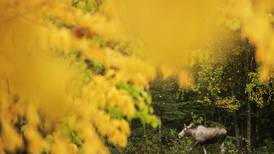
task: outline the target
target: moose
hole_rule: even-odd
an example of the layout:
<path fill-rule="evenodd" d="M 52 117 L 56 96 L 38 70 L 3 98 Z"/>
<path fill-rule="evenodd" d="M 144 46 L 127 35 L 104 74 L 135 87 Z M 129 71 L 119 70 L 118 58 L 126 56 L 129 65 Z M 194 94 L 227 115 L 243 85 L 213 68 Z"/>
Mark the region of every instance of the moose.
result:
<path fill-rule="evenodd" d="M 184 125 L 184 128 L 178 135 L 179 138 L 183 138 L 185 136 L 189 136 L 193 138 L 194 138 L 195 142 L 192 148 L 199 144 L 200 145 L 202 146 L 204 153 L 204 154 L 208 154 L 207 153 L 205 146 L 209 144 L 219 143 L 220 145 L 221 154 L 225 152 L 224 141 L 226 138 L 227 134 L 227 130 L 224 128 L 214 127 L 216 128 L 210 127 L 206 127 L 202 125 L 198 125 L 197 127 L 193 128 L 192 128 L 194 124 L 192 123 L 188 125 L 189 126 Z"/>

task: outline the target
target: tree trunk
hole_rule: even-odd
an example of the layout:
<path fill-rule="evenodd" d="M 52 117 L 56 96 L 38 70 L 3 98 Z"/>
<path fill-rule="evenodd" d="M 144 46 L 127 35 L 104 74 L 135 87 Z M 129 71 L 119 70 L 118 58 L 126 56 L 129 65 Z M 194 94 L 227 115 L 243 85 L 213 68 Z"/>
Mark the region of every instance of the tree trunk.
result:
<path fill-rule="evenodd" d="M 255 139 L 255 143 L 258 143 L 259 139 L 259 119 L 258 121 L 259 117 L 259 113 L 260 112 L 256 111 L 253 112 L 256 113 L 256 117 L 255 128 L 255 132 L 256 136 Z M 257 110 L 257 108 L 255 109 Z M 253 142 L 254 144 L 254 141 Z"/>
<path fill-rule="evenodd" d="M 240 148 L 240 137 L 239 130 L 238 117 L 237 112 L 236 110 L 233 114 L 234 122 L 234 128 L 236 140 L 237 147 L 240 151 L 241 146 Z"/>
<path fill-rule="evenodd" d="M 247 153 L 251 154 L 251 146 L 252 142 L 251 138 L 252 128 L 252 118 L 251 111 L 252 113 L 251 109 L 252 111 L 251 103 L 248 98 L 247 96 L 246 100 L 247 106 L 246 112 L 247 110 L 246 115 L 247 113 L 246 118 L 247 118 L 246 129 L 247 148 Z M 247 64 L 249 64 L 246 68 L 246 72 L 253 71 L 256 69 L 256 62 L 253 61 L 255 61 L 254 57 L 253 53 L 254 55 L 254 48 L 251 46 L 249 46 L 249 51 L 245 53 L 248 55 L 246 56 L 247 60 Z"/>
<path fill-rule="evenodd" d="M 251 104 L 249 103 L 247 103 L 247 120 L 246 131 L 247 145 L 247 153 L 251 153 Z"/>
<path fill-rule="evenodd" d="M 159 153 L 162 153 L 162 127 L 160 125 L 158 129 L 159 129 L 159 141 L 158 141 L 160 146 Z"/>

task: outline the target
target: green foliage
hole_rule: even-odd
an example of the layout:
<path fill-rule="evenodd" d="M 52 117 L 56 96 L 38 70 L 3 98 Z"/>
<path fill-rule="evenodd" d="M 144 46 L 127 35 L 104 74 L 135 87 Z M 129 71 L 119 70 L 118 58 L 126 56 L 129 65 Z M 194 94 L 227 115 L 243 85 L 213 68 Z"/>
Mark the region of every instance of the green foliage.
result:
<path fill-rule="evenodd" d="M 147 124 L 151 124 L 152 126 L 152 127 L 156 128 L 160 123 L 159 119 L 154 115 L 153 116 L 154 111 L 151 105 L 152 101 L 151 102 L 151 97 L 148 93 L 133 86 L 129 84 L 122 82 L 121 82 L 116 85 L 117 89 L 122 89 L 127 91 L 134 100 L 135 104 L 137 107 L 137 109 L 135 117 L 139 119 L 143 125 Z"/>
<path fill-rule="evenodd" d="M 204 118 L 203 117 L 196 114 L 192 112 L 191 111 L 191 115 L 193 123 L 198 124 L 202 124 L 204 122 Z"/>
<path fill-rule="evenodd" d="M 148 132 L 147 131 L 145 135 L 143 135 L 143 129 L 141 129 L 134 131 L 134 133 L 130 138 L 129 144 L 125 150 L 124 153 L 127 154 L 160 154 L 161 148 L 161 144 L 159 144 L 159 136 L 156 135 L 156 134 Z M 151 130 L 149 131 L 153 132 L 155 131 Z M 141 135 L 138 135 L 139 134 Z"/>
<path fill-rule="evenodd" d="M 82 141 L 78 138 L 76 132 L 72 130 L 70 130 L 68 126 L 65 124 L 61 127 L 63 127 L 62 130 L 63 130 L 63 134 L 69 138 L 70 138 L 71 142 L 77 146 L 78 147 L 80 147 L 82 145 Z M 49 133 L 48 136 L 47 136 L 49 140 L 51 139 L 51 135 Z"/>
<path fill-rule="evenodd" d="M 145 129 L 139 128 L 134 131 L 131 138 L 130 137 L 130 142 L 128 146 L 125 150 L 125 154 L 186 154 L 188 153 L 191 146 L 193 144 L 191 140 L 188 139 L 184 140 L 178 140 L 177 135 L 177 131 L 173 129 L 166 129 L 157 130 Z M 144 132 L 145 130 L 145 134 L 143 134 Z"/>
<path fill-rule="evenodd" d="M 208 64 L 200 64 L 197 69 L 197 73 L 195 75 L 196 81 L 196 85 L 192 87 L 194 88 L 192 90 L 196 93 L 197 93 L 196 97 L 198 102 L 203 103 L 210 105 L 214 105 L 217 107 L 222 108 L 230 112 L 232 112 L 240 108 L 240 101 L 234 96 L 224 96 L 223 92 L 224 88 L 223 80 L 224 76 L 224 65 L 216 65 L 216 66 Z"/>
<path fill-rule="evenodd" d="M 217 106 L 221 107 L 225 109 L 230 112 L 232 112 L 238 110 L 240 108 L 240 104 L 239 100 L 236 99 L 234 95 L 233 97 L 230 97 L 220 98 L 215 102 Z"/>
<path fill-rule="evenodd" d="M 234 154 L 239 152 L 239 148 L 238 150 L 236 143 L 236 140 L 232 138 L 227 138 L 224 143 L 225 143 L 226 152 L 230 154 Z"/>
<path fill-rule="evenodd" d="M 227 63 L 223 64 L 218 63 L 210 64 L 197 64 L 194 68 L 193 74 L 195 81 L 195 85 L 190 89 L 181 89 L 175 80 L 171 78 L 166 80 L 157 79 L 151 84 L 150 91 L 153 101 L 154 110 L 161 120 L 162 124 L 161 128 L 157 130 L 153 130 L 150 128 L 145 128 L 137 125 L 133 125 L 133 130 L 129 145 L 126 149 L 127 153 L 138 153 L 139 148 L 142 153 L 178 154 L 191 153 L 196 154 L 203 153 L 202 149 L 199 145 L 190 151 L 193 140 L 189 138 L 178 140 L 177 135 L 182 128 L 184 123 L 188 124 L 193 121 L 196 124 L 202 124 L 211 127 L 225 127 L 228 131 L 228 136 L 225 141 L 226 153 L 234 154 L 237 153 L 245 153 L 246 143 L 246 109 L 247 103 L 251 103 L 252 110 L 251 114 L 252 122 L 252 145 L 254 153 L 273 153 L 273 138 L 269 137 L 273 135 L 273 131 L 274 127 L 272 123 L 274 107 L 273 103 L 273 83 L 272 79 L 269 83 L 263 83 L 259 82 L 258 73 L 253 73 L 256 68 L 252 51 L 252 47 L 243 41 L 237 48 L 232 47 L 233 54 L 227 59 Z M 219 154 L 220 150 L 217 144 L 207 146 L 208 153 Z M 239 129 L 239 135 L 236 139 L 235 129 Z M 269 138 L 268 140 L 264 142 L 265 138 Z M 235 121 L 238 122 L 237 127 Z M 262 106 L 257 104 L 263 104 Z"/>
<path fill-rule="evenodd" d="M 248 74 L 250 81 L 246 86 L 245 91 L 248 95 L 249 100 L 256 103 L 257 105 L 257 106 L 261 107 L 266 103 L 268 103 L 272 101 L 271 99 L 273 98 L 273 89 L 271 85 L 273 83 L 263 83 L 260 81 L 259 80 L 259 74 L 257 73 L 251 72 Z"/>
<path fill-rule="evenodd" d="M 82 10 L 86 12 L 93 13 L 97 11 L 99 5 L 98 4 L 96 0 L 72 0 L 72 5 L 76 7 L 81 9 Z"/>
<path fill-rule="evenodd" d="M 71 142 L 78 146 L 79 148 L 82 144 L 82 143 L 78 137 L 77 136 L 75 132 L 73 131 L 71 131 L 70 136 Z"/>
<path fill-rule="evenodd" d="M 202 149 L 199 145 L 193 148 L 192 148 L 194 143 L 193 139 L 186 137 L 182 139 L 178 139 L 177 134 L 178 134 L 178 130 L 174 129 L 163 128 L 160 130 L 156 130 L 146 129 L 138 128 L 140 129 L 135 129 L 133 133 L 128 146 L 123 152 L 123 153 L 130 154 L 203 154 L 203 150 Z M 234 154 L 238 152 L 238 150 L 235 144 L 235 140 L 233 139 L 228 139 L 225 141 L 226 153 L 229 154 Z M 217 154 L 221 153 L 220 152 L 219 145 L 213 144 L 215 145 L 211 145 L 207 146 L 208 153 Z M 145 130 L 145 135 L 144 133 Z"/>
<path fill-rule="evenodd" d="M 197 92 L 198 94 L 202 94 L 201 99 L 202 102 L 207 103 L 211 103 L 215 100 L 220 97 L 221 90 L 220 83 L 221 85 L 221 80 L 223 73 L 222 67 L 215 67 L 209 64 L 200 64 L 195 77 L 196 79 L 196 83 L 197 83 L 193 89 L 193 91 Z"/>
<path fill-rule="evenodd" d="M 112 118 L 119 119 L 123 118 L 123 114 L 120 110 L 119 108 L 115 107 L 109 107 L 106 109 L 109 114 Z"/>
<path fill-rule="evenodd" d="M 272 154 L 274 151 L 274 141 L 268 138 L 264 140 L 264 146 L 262 146 L 256 149 L 256 152 L 259 154 Z"/>

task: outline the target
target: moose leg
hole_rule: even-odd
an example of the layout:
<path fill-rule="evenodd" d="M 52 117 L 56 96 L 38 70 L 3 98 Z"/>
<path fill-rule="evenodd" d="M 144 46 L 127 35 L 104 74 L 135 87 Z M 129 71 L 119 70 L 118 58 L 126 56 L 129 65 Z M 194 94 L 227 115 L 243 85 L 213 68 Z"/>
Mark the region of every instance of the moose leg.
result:
<path fill-rule="evenodd" d="M 224 142 L 222 142 L 220 146 L 221 153 L 224 154 L 225 153 L 225 149 Z"/>
<path fill-rule="evenodd" d="M 192 146 L 191 148 L 192 150 L 195 146 L 196 148 L 196 146 L 199 142 L 196 141 Z"/>
<path fill-rule="evenodd" d="M 192 151 L 195 146 L 196 148 L 196 146 L 199 142 L 196 141 L 189 150 L 190 151 Z"/>
<path fill-rule="evenodd" d="M 204 154 L 208 154 L 207 153 L 206 149 L 204 145 L 202 145 L 202 146 L 204 153 Z"/>

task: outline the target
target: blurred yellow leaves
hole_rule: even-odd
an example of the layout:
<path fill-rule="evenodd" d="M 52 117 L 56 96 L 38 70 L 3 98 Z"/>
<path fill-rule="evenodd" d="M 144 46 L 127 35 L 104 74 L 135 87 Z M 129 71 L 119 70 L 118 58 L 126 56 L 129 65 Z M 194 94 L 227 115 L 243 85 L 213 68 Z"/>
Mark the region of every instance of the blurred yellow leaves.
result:
<path fill-rule="evenodd" d="M 274 2 L 270 0 L 264 0 L 262 1 L 258 0 L 252 1 L 248 0 L 244 0 L 239 2 L 235 2 L 234 7 L 235 9 L 233 13 L 241 20 L 242 26 L 242 32 L 244 36 L 247 36 L 256 47 L 256 59 L 259 64 L 261 64 L 260 77 L 261 81 L 267 81 L 272 74 L 274 65 L 273 61 L 274 57 L 274 35 L 272 19 L 272 15 L 274 7 Z"/>
<path fill-rule="evenodd" d="M 177 0 L 173 1 L 163 0 L 147 0 L 131 1 L 109 0 L 101 6 L 98 12 L 88 13 L 71 5 L 71 0 L 0 0 L 0 103 L 0 120 L 2 128 L 0 139 L 0 154 L 4 149 L 13 152 L 23 146 L 22 133 L 26 137 L 29 147 L 28 152 L 34 154 L 43 152 L 62 153 L 80 153 L 95 154 L 109 153 L 101 138 L 105 139 L 115 145 L 125 147 L 130 133 L 129 123 L 125 120 L 134 117 L 137 111 L 135 98 L 129 93 L 132 92 L 134 96 L 136 92 L 117 88 L 117 83 L 122 82 L 143 91 L 148 89 L 149 83 L 156 75 L 156 67 L 160 67 L 164 77 L 176 76 L 181 86 L 188 89 L 193 83 L 190 68 L 197 62 L 202 62 L 208 60 L 216 47 L 215 41 L 225 42 L 228 37 L 233 33 L 219 25 L 222 15 L 229 15 L 236 19 L 229 24 L 232 30 L 238 30 L 240 25 L 243 35 L 248 37 L 256 46 L 257 51 L 256 56 L 258 61 L 261 65 L 261 80 L 264 81 L 268 79 L 274 67 L 274 55 L 273 18 L 270 14 L 274 5 L 271 0 L 265 1 L 257 0 L 253 2 L 248 0 L 238 1 L 232 1 L 231 8 L 226 7 L 228 1 L 211 0 L 207 1 L 201 0 L 188 1 Z M 92 38 L 78 37 L 73 33 L 77 26 L 86 28 L 97 38 L 105 38 L 99 46 L 94 45 Z M 126 54 L 115 48 L 108 46 L 112 42 L 120 42 L 130 46 L 136 47 L 132 53 Z M 115 107 L 124 114 L 122 118 L 114 118 L 107 112 L 107 107 Z M 156 117 L 145 119 L 157 127 L 157 121 Z M 144 100 L 136 97 L 141 100 L 140 107 L 149 110 Z M 228 101 L 217 102 L 221 105 L 228 105 L 234 102 Z M 69 133 L 62 133 L 64 124 Z M 60 25 L 56 25 L 55 20 L 62 21 Z M 72 50 L 76 53 L 74 57 L 70 55 Z M 136 49 L 138 57 L 132 55 Z M 100 69 L 100 73 L 93 70 Z M 15 126 L 19 122 L 21 127 Z M 51 136 L 49 141 L 46 136 Z"/>
<path fill-rule="evenodd" d="M 122 112 L 129 117 L 133 117 L 135 113 L 135 110 L 133 100 L 128 96 L 126 91 L 118 90 L 115 87 L 108 92 L 107 101 L 108 102 L 110 106 L 112 106 L 116 107 L 121 108 L 121 112 Z"/>
<path fill-rule="evenodd" d="M 190 68 L 196 62 L 200 60 L 198 55 L 204 55 L 210 52 L 215 48 L 214 44 L 226 30 L 222 26 L 218 26 L 218 22 L 222 16 L 220 14 L 222 9 L 225 5 L 223 1 L 213 0 L 206 1 L 200 0 L 186 1 L 188 0 L 177 0 L 173 1 L 163 0 L 149 0 L 151 1 L 141 0 L 137 1 L 125 0 L 125 7 L 126 13 L 124 14 L 126 26 L 131 33 L 135 33 L 144 43 L 144 47 L 140 55 L 157 65 L 167 65 L 173 67 L 179 67 Z"/>
<path fill-rule="evenodd" d="M 178 75 L 178 79 L 179 83 L 181 86 L 181 87 L 185 88 L 189 88 L 194 84 L 193 81 L 192 75 L 191 75 L 189 71 L 181 71 Z"/>
<path fill-rule="evenodd" d="M 161 72 L 164 79 L 167 79 L 169 77 L 176 76 L 176 78 L 180 86 L 181 87 L 186 89 L 192 87 L 194 83 L 192 75 L 190 69 L 180 69 L 178 68 L 165 65 L 162 65 L 161 68 Z"/>
<path fill-rule="evenodd" d="M 102 6 L 103 10 L 93 14 L 85 13 L 81 10 L 72 6 L 70 1 L 50 0 L 46 1 L 42 0 L 20 1 L 15 0 L 9 1 L 0 0 L 0 46 L 0 90 L 1 94 L 0 101 L 0 122 L 2 127 L 0 152 L 6 150 L 13 152 L 18 149 L 25 150 L 32 154 L 36 154 L 44 152 L 49 152 L 54 154 L 71 153 L 80 154 L 78 153 L 97 154 L 109 153 L 102 140 L 104 138 L 114 145 L 123 147 L 127 146 L 127 139 L 130 134 L 130 128 L 127 120 L 133 118 L 136 112 L 135 103 L 132 97 L 127 91 L 115 88 L 118 82 L 125 82 L 144 90 L 148 88 L 148 83 L 155 77 L 155 71 L 153 66 L 135 57 L 129 56 L 108 47 L 98 47 L 93 45 L 92 38 L 80 38 L 75 35 L 73 30 L 76 26 L 85 27 L 97 36 L 112 41 L 124 41 L 125 37 L 120 31 L 120 23 L 116 20 L 112 20 L 112 5 L 106 4 Z M 111 117 L 106 107 L 116 107 L 123 113 L 123 117 L 119 119 Z M 54 20 L 62 21 L 59 26 L 55 25 Z M 28 147 L 24 147 L 23 142 L 28 142 Z M 93 69 L 101 69 L 99 74 Z M 89 66 L 87 60 L 94 65 Z M 72 51 L 76 50 L 75 57 Z"/>
<path fill-rule="evenodd" d="M 7 121 L 3 119 L 1 119 L 2 130 L 1 137 L 2 141 L 1 139 L 3 145 L 2 145 L 5 149 L 9 151 L 13 151 L 17 149 L 18 148 L 22 148 L 23 144 L 19 134 L 17 133 L 15 128 Z"/>
<path fill-rule="evenodd" d="M 191 68 L 192 64 L 198 60 L 197 57 L 193 58 L 193 53 L 198 50 L 200 55 L 206 54 L 212 52 L 221 45 L 222 47 L 226 43 L 232 43 L 228 40 L 233 39 L 234 32 L 240 30 L 242 35 L 250 40 L 256 47 L 256 55 L 257 61 L 261 66 L 261 81 L 267 81 L 269 76 L 273 74 L 274 45 L 273 30 L 273 16 L 274 2 L 270 0 L 244 0 L 240 1 L 236 0 L 229 1 L 229 0 L 222 1 L 214 0 L 205 1 L 201 0 L 195 0 L 191 1 L 181 0 L 170 1 L 166 0 L 158 0 L 144 1 L 146 0 L 132 1 L 128 0 L 123 3 L 126 11 L 124 19 L 127 27 L 129 31 L 135 33 L 144 43 L 144 49 L 140 55 L 158 65 L 168 65 L 178 67 Z M 167 71 L 163 74 L 173 74 Z"/>

